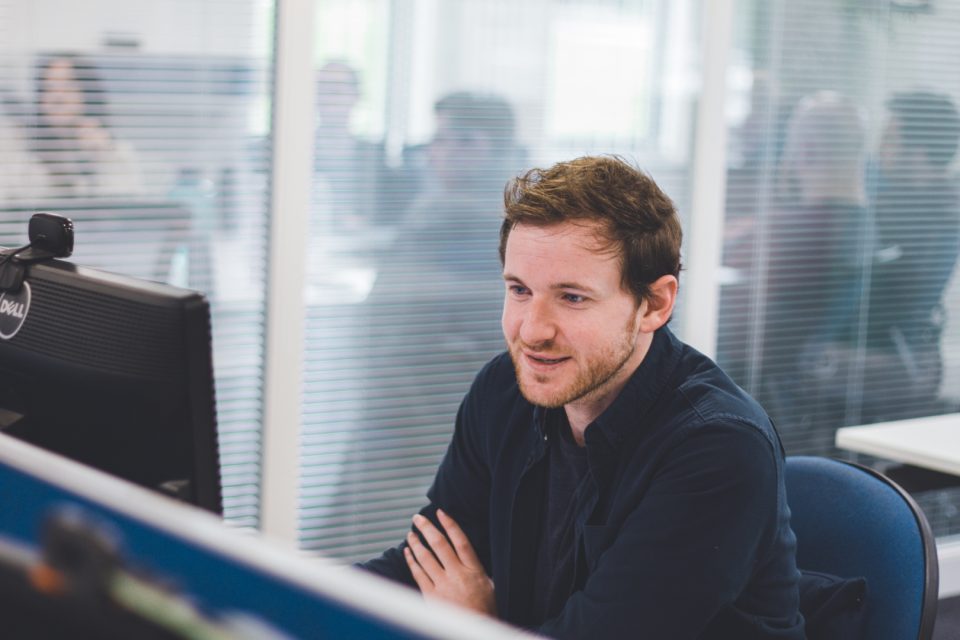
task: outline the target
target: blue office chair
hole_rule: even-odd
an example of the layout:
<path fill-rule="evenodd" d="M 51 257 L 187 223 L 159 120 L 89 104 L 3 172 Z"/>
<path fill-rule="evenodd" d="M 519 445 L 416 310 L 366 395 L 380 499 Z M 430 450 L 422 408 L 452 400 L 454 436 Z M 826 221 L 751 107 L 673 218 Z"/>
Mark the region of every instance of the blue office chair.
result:
<path fill-rule="evenodd" d="M 820 457 L 793 456 L 787 458 L 785 479 L 792 525 L 797 537 L 797 564 L 800 569 L 825 573 L 847 578 L 863 576 L 867 581 L 863 638 L 874 640 L 929 640 L 932 636 L 937 606 L 939 576 L 935 540 L 925 517 L 915 502 L 903 489 L 880 473 L 856 464 Z"/>

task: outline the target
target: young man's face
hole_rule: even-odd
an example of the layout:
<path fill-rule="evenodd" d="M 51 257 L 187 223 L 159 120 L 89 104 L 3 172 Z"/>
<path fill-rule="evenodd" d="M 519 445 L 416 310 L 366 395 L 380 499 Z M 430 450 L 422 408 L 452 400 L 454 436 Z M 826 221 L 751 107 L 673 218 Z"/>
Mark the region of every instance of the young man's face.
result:
<path fill-rule="evenodd" d="M 518 224 L 510 233 L 505 249 L 504 274 L 506 289 L 502 325 L 523 395 L 532 403 L 547 407 L 558 407 L 577 401 L 600 402 L 614 398 L 646 354 L 652 335 L 641 330 L 641 320 L 648 303 L 638 306 L 633 295 L 622 288 L 620 260 L 614 253 L 605 250 L 596 235 L 597 223 L 579 222 L 541 227 Z"/>

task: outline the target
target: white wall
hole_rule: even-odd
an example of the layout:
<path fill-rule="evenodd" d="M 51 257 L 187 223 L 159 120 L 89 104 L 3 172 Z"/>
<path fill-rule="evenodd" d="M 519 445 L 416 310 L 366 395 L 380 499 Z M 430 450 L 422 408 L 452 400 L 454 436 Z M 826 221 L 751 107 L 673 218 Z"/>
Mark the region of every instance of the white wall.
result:
<path fill-rule="evenodd" d="M 106 52 L 111 50 L 149 53 L 253 56 L 267 54 L 272 38 L 270 31 L 256 26 L 273 22 L 264 19 L 274 11 L 272 0 L 259 0 L 254 12 L 230 10 L 235 5 L 228 0 L 167 0 L 163 2 L 148 0 L 0 0 L 0 60 L 10 66 L 8 77 L 12 77 L 10 90 L 29 92 L 32 57 L 36 52 L 49 51 Z"/>
<path fill-rule="evenodd" d="M 168 0 L 161 2 L 146 0 L 3 0 L 6 26 L 0 39 L 0 50 L 7 52 L 26 52 L 40 50 L 67 50 L 98 51 L 107 48 L 112 41 L 125 41 L 138 44 L 141 51 L 156 53 L 247 55 L 251 53 L 250 41 L 257 43 L 255 53 L 264 53 L 269 43 L 269 34 L 258 33 L 255 25 L 263 22 L 263 15 L 272 11 L 272 1 L 262 0 L 257 10 L 264 13 L 251 17 L 247 11 L 229 11 L 232 3 L 227 0 Z"/>

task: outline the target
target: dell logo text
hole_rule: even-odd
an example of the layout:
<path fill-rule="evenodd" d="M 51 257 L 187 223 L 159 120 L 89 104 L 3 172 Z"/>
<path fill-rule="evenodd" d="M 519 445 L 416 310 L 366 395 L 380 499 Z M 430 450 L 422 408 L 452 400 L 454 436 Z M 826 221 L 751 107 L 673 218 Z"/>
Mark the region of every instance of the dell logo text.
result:
<path fill-rule="evenodd" d="M 29 282 L 24 282 L 20 290 L 15 293 L 8 291 L 3 292 L 0 296 L 0 339 L 8 340 L 14 337 L 23 325 L 29 312 L 31 297 L 31 290 Z"/>
<path fill-rule="evenodd" d="M 25 315 L 25 304 L 4 299 L 0 301 L 0 314 L 12 316 L 18 319 L 23 319 Z"/>

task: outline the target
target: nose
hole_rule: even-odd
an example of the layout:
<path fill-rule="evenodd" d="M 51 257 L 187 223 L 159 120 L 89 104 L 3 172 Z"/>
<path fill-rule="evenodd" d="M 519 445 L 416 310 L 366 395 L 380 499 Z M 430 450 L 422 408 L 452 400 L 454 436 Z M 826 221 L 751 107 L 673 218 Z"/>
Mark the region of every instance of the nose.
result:
<path fill-rule="evenodd" d="M 525 306 L 520 320 L 519 337 L 524 343 L 533 347 L 543 345 L 550 342 L 556 337 L 557 329 L 555 318 L 547 300 L 530 299 Z"/>

